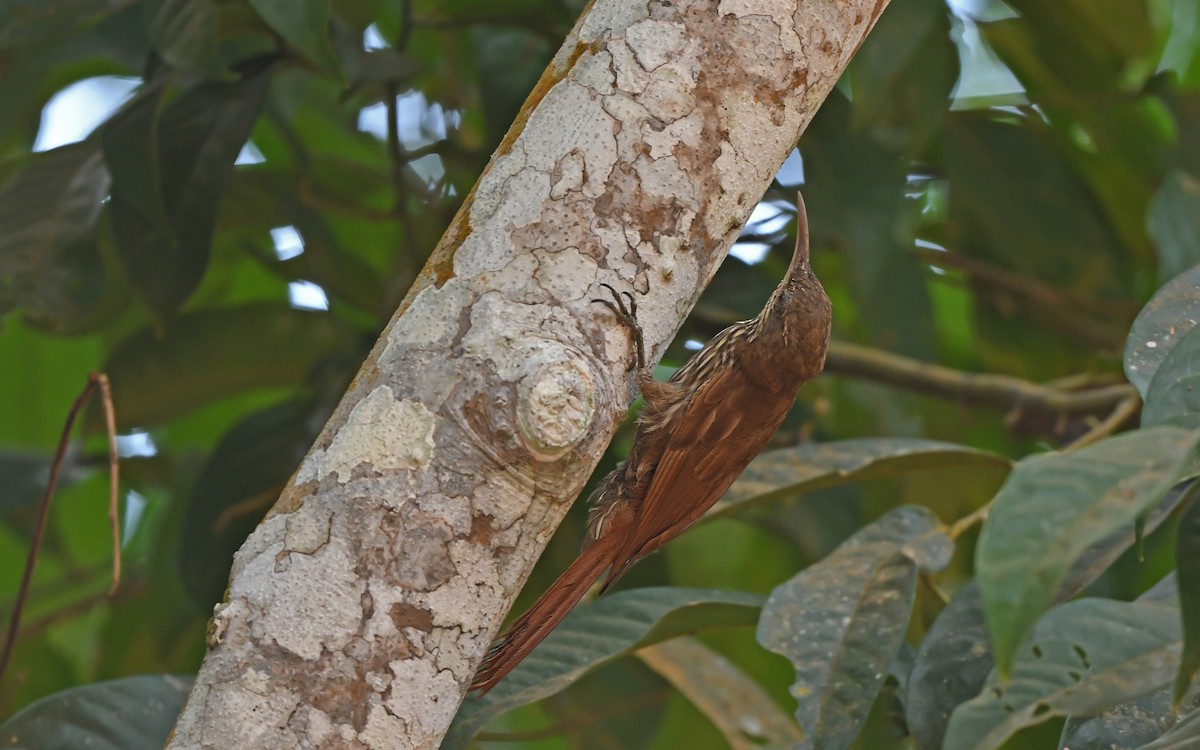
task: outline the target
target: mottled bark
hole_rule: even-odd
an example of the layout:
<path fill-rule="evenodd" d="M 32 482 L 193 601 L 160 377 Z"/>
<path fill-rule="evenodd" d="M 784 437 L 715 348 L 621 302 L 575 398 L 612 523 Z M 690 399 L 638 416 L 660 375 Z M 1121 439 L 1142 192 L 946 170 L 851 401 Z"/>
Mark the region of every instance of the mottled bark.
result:
<path fill-rule="evenodd" d="M 227 602 L 217 608 L 203 666 L 169 748 L 436 748 L 487 645 L 549 536 L 588 477 L 633 396 L 629 333 L 592 300 L 601 282 L 637 292 L 648 347 L 660 351 L 701 293 L 798 136 L 884 8 L 888 0 L 595 0 L 572 31 L 429 262 L 275 508 L 236 555 Z"/>

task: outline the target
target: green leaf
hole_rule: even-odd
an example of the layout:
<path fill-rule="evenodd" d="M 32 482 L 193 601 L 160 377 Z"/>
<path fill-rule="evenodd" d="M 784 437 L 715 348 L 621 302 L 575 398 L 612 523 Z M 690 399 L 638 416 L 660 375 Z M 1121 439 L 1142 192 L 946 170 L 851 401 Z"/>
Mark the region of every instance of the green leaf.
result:
<path fill-rule="evenodd" d="M 863 438 L 824 443 L 807 443 L 799 446 L 763 452 L 752 462 L 705 518 L 735 513 L 766 503 L 776 502 L 802 492 L 917 471 L 956 467 L 1005 469 L 1012 464 L 1008 459 L 993 453 L 959 445 L 929 440 L 901 438 Z"/>
<path fill-rule="evenodd" d="M 891 6 L 882 16 L 854 58 L 850 79 L 854 102 L 851 121 L 857 132 L 869 127 L 874 137 L 910 154 L 918 154 L 942 126 L 947 112 L 947 104 L 960 74 L 959 55 L 952 39 L 949 10 L 943 0 L 915 0 Z"/>
<path fill-rule="evenodd" d="M 1140 58 L 1153 52 L 1154 38 L 1144 0 L 1065 0 L 1047 4 L 1038 0 L 1009 0 L 1008 4 L 1019 13 L 1021 17 L 983 26 L 985 37 L 1023 83 L 1046 96 L 1068 97 L 1117 88 Z"/>
<path fill-rule="evenodd" d="M 752 750 L 759 747 L 774 748 L 794 747 L 803 740 L 803 734 L 791 719 L 760 687 L 733 663 L 695 639 L 681 638 L 642 649 L 638 654 L 638 658 L 669 682 L 718 728 L 733 750 Z"/>
<path fill-rule="evenodd" d="M 1200 328 L 1192 328 L 1180 337 L 1159 366 L 1147 390 L 1142 416 L 1142 427 L 1148 427 L 1167 424 L 1187 428 L 1200 427 L 1200 335 Z"/>
<path fill-rule="evenodd" d="M 85 27 L 94 23 L 100 18 L 119 9 L 122 4 L 111 0 L 59 0 L 53 3 L 48 3 L 41 0 L 0 0 L 0 18 L 5 19 L 0 29 L 0 48 L 5 50 L 33 45 L 45 45 L 81 33 Z"/>
<path fill-rule="evenodd" d="M 757 620 L 762 599 L 756 595 L 738 592 L 663 587 L 621 591 L 574 610 L 563 621 L 508 677 L 482 698 L 465 700 L 441 746 L 443 750 L 455 750 L 466 747 L 476 732 L 501 713 L 551 695 L 565 688 L 596 667 L 648 645 L 709 628 L 752 624 Z"/>
<path fill-rule="evenodd" d="M 517 24 L 560 38 L 569 29 L 575 15 L 562 0 L 507 0 L 500 4 L 493 0 L 415 0 L 413 7 L 415 23 L 439 26 L 455 26 L 482 23 L 488 23 L 499 27 L 505 24 Z"/>
<path fill-rule="evenodd" d="M 339 63 L 332 46 L 330 38 L 331 0 L 249 0 L 250 4 L 265 22 L 303 55 L 326 72 L 341 78 Z"/>
<path fill-rule="evenodd" d="M 105 366 L 112 388 L 119 429 L 160 424 L 219 399 L 252 389 L 295 385 L 304 382 L 309 370 L 324 358 L 353 347 L 352 334 L 333 317 L 325 313 L 299 310 L 271 303 L 259 303 L 236 308 L 204 310 L 181 316 L 171 327 L 169 336 L 163 340 L 147 328 L 125 340 L 114 352 Z"/>
<path fill-rule="evenodd" d="M 916 661 L 909 676 L 905 704 L 907 725 L 918 750 L 940 750 L 948 721 L 955 707 L 978 693 L 994 663 L 983 613 L 981 597 L 977 583 L 971 582 L 954 597 L 934 622 L 917 652 Z"/>
<path fill-rule="evenodd" d="M 1197 674 L 1200 670 L 1200 499 L 1200 480 L 1193 482 L 1188 493 L 1188 504 L 1180 517 L 1176 533 L 1176 573 L 1184 633 L 1184 649 L 1174 689 L 1174 699 L 1177 704 L 1195 680 Z"/>
<path fill-rule="evenodd" d="M 1176 169 L 1171 171 L 1163 181 L 1151 202 L 1146 220 L 1147 230 L 1156 247 L 1159 258 L 1159 283 L 1165 283 L 1200 262 L 1200 180 L 1183 170 Z"/>
<path fill-rule="evenodd" d="M 168 85 L 159 83 L 141 93 L 107 123 L 103 130 L 104 153 L 113 179 L 112 207 L 118 250 L 133 284 L 161 322 L 175 312 L 197 286 L 207 267 L 217 210 L 231 176 L 237 156 L 246 141 L 263 102 L 269 69 L 259 69 L 241 82 L 203 82 L 170 98 Z"/>
<path fill-rule="evenodd" d="M 1148 394 L 1150 385 L 1158 369 L 1177 343 L 1200 319 L 1200 264 L 1182 273 L 1160 288 L 1135 319 L 1128 337 L 1124 354 L 1125 375 L 1145 399 Z"/>
<path fill-rule="evenodd" d="M 164 60 L 175 66 L 201 73 L 213 78 L 229 80 L 234 77 L 219 53 L 218 12 L 216 0 L 146 0 L 144 8 L 148 33 L 155 47 Z"/>
<path fill-rule="evenodd" d="M 330 410 L 320 408 L 309 399 L 293 399 L 253 413 L 239 421 L 223 437 L 201 470 L 185 511 L 178 551 L 180 570 L 185 588 L 195 601 L 206 610 L 219 600 L 226 586 L 233 555 L 267 512 L 315 439 Z"/>
<path fill-rule="evenodd" d="M 34 319 L 59 329 L 77 328 L 95 309 L 104 291 L 105 273 L 96 242 L 96 223 L 111 182 L 96 142 L 88 140 L 33 155 L 23 169 L 0 192 L 0 316 L 15 308 L 23 308 Z"/>
<path fill-rule="evenodd" d="M 144 675 L 85 685 L 48 696 L 25 708 L 0 726 L 0 748 L 19 750 L 46 750 L 50 748 L 88 748 L 92 750 L 156 750 L 164 746 L 191 687 L 192 677 L 168 675 Z"/>
<path fill-rule="evenodd" d="M 1196 709 L 1180 718 L 1176 724 L 1154 741 L 1142 746 L 1139 750 L 1194 750 L 1200 746 L 1200 709 Z"/>
<path fill-rule="evenodd" d="M 959 592 L 939 615 L 921 643 L 909 680 L 906 701 L 907 723 L 917 748 L 921 750 L 941 750 L 947 723 L 955 707 L 979 693 L 994 662 L 978 584 L 972 581 Z M 1076 561 L 1056 592 L 1053 601 L 1057 604 L 1071 599 L 1093 582 L 1135 542 L 1133 527 L 1125 527 L 1087 549 Z M 1150 533 L 1168 519 L 1181 502 L 1185 493 L 1181 488 L 1173 488 L 1156 507 L 1145 516 L 1145 532 Z"/>
<path fill-rule="evenodd" d="M 1200 433 L 1167 426 L 1115 436 L 1075 452 L 1033 456 L 1020 461 L 997 495 L 976 549 L 976 569 L 998 669 L 1003 676 L 1009 672 L 1018 644 L 1049 605 L 1074 564 L 1093 545 L 1128 525 L 1160 499 L 1177 479 L 1196 448 Z"/>
<path fill-rule="evenodd" d="M 1088 715 L 1144 694 L 1170 682 L 1178 662 L 1180 644 L 1179 613 L 1175 605 L 1159 603 L 1130 603 L 1099 599 L 1084 599 L 1058 607 L 1040 620 L 1014 662 L 1011 679 L 1005 683 L 994 673 L 983 693 L 953 711 L 943 750 L 988 750 L 999 747 L 1020 730 L 1059 716 Z"/>
<path fill-rule="evenodd" d="M 862 319 L 858 326 L 859 334 L 881 348 L 922 359 L 932 359 L 936 353 L 932 306 L 925 281 L 926 272 L 908 250 L 914 240 L 917 205 L 905 198 L 906 163 L 899 153 L 853 133 L 850 104 L 836 91 L 825 101 L 800 144 L 806 181 L 804 195 L 810 216 L 813 245 L 841 247 L 847 256 L 846 269 L 858 316 Z"/>
<path fill-rule="evenodd" d="M 1017 123 L 998 122 L 977 112 L 957 112 L 952 115 L 944 134 L 946 169 L 953 192 L 950 221 L 957 236 L 954 251 L 1066 288 L 1083 297 L 1124 298 L 1127 294 L 1123 270 L 1132 267 L 1123 249 L 1106 229 L 1106 219 L 1091 190 L 1048 134 L 1026 121 Z"/>
<path fill-rule="evenodd" d="M 931 511 L 915 506 L 904 506 L 892 511 L 854 535 L 828 556 L 775 589 L 764 606 L 757 639 L 767 649 L 788 657 L 796 668 L 796 681 L 791 690 L 798 703 L 796 717 L 806 737 L 798 747 L 844 749 L 853 742 L 877 695 L 906 632 L 915 595 L 918 567 L 934 571 L 946 565 L 954 546 Z"/>
<path fill-rule="evenodd" d="M 1133 700 L 1110 707 L 1093 716 L 1067 719 L 1060 742 L 1060 750 L 1132 750 L 1158 738 L 1169 724 L 1172 710 L 1170 689 L 1163 689 L 1148 693 Z"/>

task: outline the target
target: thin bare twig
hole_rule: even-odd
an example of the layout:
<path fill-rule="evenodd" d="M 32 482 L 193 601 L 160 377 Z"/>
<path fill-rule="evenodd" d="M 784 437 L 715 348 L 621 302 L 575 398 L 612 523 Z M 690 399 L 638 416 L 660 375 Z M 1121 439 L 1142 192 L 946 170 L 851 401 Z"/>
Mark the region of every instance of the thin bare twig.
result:
<path fill-rule="evenodd" d="M 1138 308 L 1120 300 L 1101 300 L 1073 293 L 1024 274 L 1014 273 L 961 253 L 930 249 L 923 247 L 912 247 L 911 252 L 922 261 L 931 265 L 956 268 L 971 276 L 990 283 L 997 287 L 1029 297 L 1046 307 L 1085 310 L 1098 316 L 1123 318 L 1135 316 Z"/>
<path fill-rule="evenodd" d="M 952 540 L 956 540 L 964 533 L 974 526 L 979 525 L 985 522 L 990 511 L 991 501 L 989 502 L 952 524 L 947 533 Z"/>
<path fill-rule="evenodd" d="M 1141 407 L 1141 401 L 1138 397 L 1133 396 L 1117 404 L 1107 417 L 1076 439 L 1064 447 L 1064 451 L 1071 451 L 1091 444 L 1114 433 L 1131 418 L 1136 415 Z"/>
<path fill-rule="evenodd" d="M 1129 399 L 1138 397 L 1133 385 L 1117 384 L 1077 391 L 1063 390 L 1052 385 L 1039 384 L 1006 375 L 969 373 L 905 357 L 874 348 L 838 341 L 830 344 L 825 368 L 827 372 L 858 376 L 932 395 L 957 399 L 970 403 L 981 403 L 1009 409 L 1022 409 L 1068 415 L 1075 415 L 1104 412 Z"/>
<path fill-rule="evenodd" d="M 1013 273 L 961 254 L 916 247 L 911 250 L 913 254 L 930 265 L 956 268 L 972 278 L 1009 293 L 1025 297 L 1051 316 L 1044 319 L 1046 324 L 1070 335 L 1104 348 L 1119 347 L 1123 342 L 1123 332 L 1137 310 L 1130 310 L 1121 302 L 1095 299 L 1078 295 L 1022 274 Z M 1092 316 L 1098 316 L 1111 321 L 1115 315 L 1120 321 L 1120 325 L 1104 322 Z"/>
<path fill-rule="evenodd" d="M 40 502 L 32 540 L 19 588 L 13 607 L 3 650 L 0 654 L 0 683 L 2 681 L 13 652 L 22 614 L 31 585 L 33 572 L 43 540 L 53 494 L 69 442 L 71 430 L 82 408 L 93 391 L 98 388 L 102 391 L 109 443 L 111 476 L 110 485 L 110 517 L 114 524 L 114 543 L 116 547 L 114 558 L 114 590 L 117 584 L 120 569 L 119 556 L 119 529 L 116 523 L 117 487 L 115 431 L 115 420 L 107 378 L 101 373 L 91 373 L 85 386 L 73 403 L 68 413 L 51 466 L 46 488 Z"/>
<path fill-rule="evenodd" d="M 108 594 L 115 593 L 121 582 L 121 546 L 119 516 L 119 464 L 116 440 L 116 422 L 109 380 L 104 373 L 94 373 L 93 377 L 98 384 L 101 396 L 101 403 L 105 418 L 108 449 L 110 490 L 108 513 L 111 528 L 113 557 L 112 564 L 112 581 Z"/>

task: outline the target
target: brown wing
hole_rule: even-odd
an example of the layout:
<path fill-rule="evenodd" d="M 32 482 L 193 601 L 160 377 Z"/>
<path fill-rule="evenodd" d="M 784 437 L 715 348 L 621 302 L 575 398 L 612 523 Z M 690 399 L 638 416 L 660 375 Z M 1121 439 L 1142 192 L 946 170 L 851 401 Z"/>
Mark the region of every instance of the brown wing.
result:
<path fill-rule="evenodd" d="M 784 417 L 792 399 L 767 391 L 748 382 L 736 367 L 729 367 L 706 380 L 668 428 L 671 432 L 646 494 L 636 511 L 636 521 L 614 557 L 604 590 L 615 583 L 634 562 L 654 551 L 695 522 L 716 502 L 770 437 Z"/>

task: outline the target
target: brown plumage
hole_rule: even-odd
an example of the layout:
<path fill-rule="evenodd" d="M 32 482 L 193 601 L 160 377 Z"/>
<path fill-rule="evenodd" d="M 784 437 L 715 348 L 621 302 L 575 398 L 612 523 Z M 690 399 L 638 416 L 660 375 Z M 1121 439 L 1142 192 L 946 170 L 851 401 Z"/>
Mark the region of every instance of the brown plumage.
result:
<path fill-rule="evenodd" d="M 798 198 L 797 244 L 787 273 L 758 317 L 726 327 L 666 382 L 655 381 L 645 362 L 634 297 L 608 288 L 616 301 L 595 300 L 609 307 L 632 331 L 637 349 L 638 381 L 645 403 L 630 454 L 603 482 L 590 515 L 587 538 L 580 555 L 531 608 L 510 626 L 488 653 L 470 688 L 486 693 L 511 671 L 561 620 L 607 569 L 601 593 L 614 584 L 635 562 L 653 552 L 698 520 L 723 494 L 774 433 L 792 405 L 800 385 L 820 372 L 824 363 L 831 322 L 830 301 L 810 268 L 808 226 L 803 200 Z"/>

